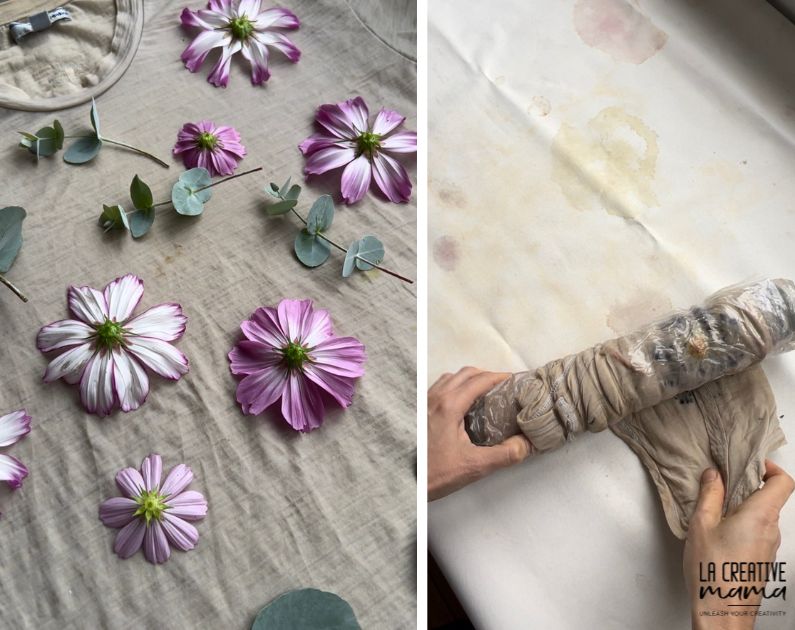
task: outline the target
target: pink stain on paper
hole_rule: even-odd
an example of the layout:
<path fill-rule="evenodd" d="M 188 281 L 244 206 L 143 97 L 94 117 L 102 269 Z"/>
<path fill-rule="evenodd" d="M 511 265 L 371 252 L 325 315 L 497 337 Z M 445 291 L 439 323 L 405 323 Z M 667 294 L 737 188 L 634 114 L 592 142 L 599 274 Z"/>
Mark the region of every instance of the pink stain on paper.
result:
<path fill-rule="evenodd" d="M 645 62 L 663 47 L 667 40 L 667 35 L 653 24 L 650 19 L 633 6 L 628 0 L 577 0 L 574 10 L 574 26 L 579 36 L 587 45 L 607 53 L 616 61 L 637 64 Z"/>
<path fill-rule="evenodd" d="M 453 271 L 457 266 L 459 258 L 459 246 L 457 240 L 447 235 L 442 235 L 434 241 L 432 249 L 433 258 L 439 267 L 447 271 Z"/>

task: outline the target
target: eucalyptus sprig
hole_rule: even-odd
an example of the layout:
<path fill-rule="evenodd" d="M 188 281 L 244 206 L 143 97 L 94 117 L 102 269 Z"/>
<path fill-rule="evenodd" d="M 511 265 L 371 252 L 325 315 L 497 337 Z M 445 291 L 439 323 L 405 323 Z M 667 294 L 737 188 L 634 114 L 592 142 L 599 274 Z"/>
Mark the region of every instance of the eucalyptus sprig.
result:
<path fill-rule="evenodd" d="M 11 268 L 22 245 L 22 236 L 21 231 L 22 223 L 26 216 L 26 212 L 23 208 L 15 206 L 0 208 L 0 283 L 7 287 L 24 302 L 29 301 L 23 292 L 7 279 L 5 275 Z"/>
<path fill-rule="evenodd" d="M 134 210 L 127 211 L 120 205 L 105 205 L 97 223 L 107 232 L 112 229 L 124 229 L 129 230 L 133 238 L 139 238 L 146 234 L 153 224 L 157 207 L 172 205 L 177 213 L 186 216 L 198 216 L 203 212 L 205 203 L 211 198 L 213 187 L 240 177 L 263 170 L 259 167 L 212 182 L 209 172 L 205 168 L 198 167 L 183 172 L 173 186 L 170 200 L 155 203 L 150 187 L 136 174 L 131 182 L 129 194 Z"/>
<path fill-rule="evenodd" d="M 294 251 L 299 261 L 307 267 L 316 267 L 324 263 L 330 256 L 330 245 L 345 254 L 342 270 L 342 276 L 348 278 L 356 269 L 366 271 L 376 268 L 390 275 L 410 284 L 414 281 L 380 265 L 386 253 L 384 245 L 377 237 L 368 235 L 353 241 L 347 249 L 332 240 L 325 234 L 332 224 L 334 215 L 334 205 L 330 195 L 323 195 L 314 202 L 306 218 L 297 212 L 296 208 L 301 191 L 301 186 L 292 185 L 289 177 L 287 182 L 280 188 L 272 182 L 266 189 L 266 193 L 279 200 L 266 206 L 266 211 L 269 216 L 279 216 L 292 212 L 303 224 L 294 241 Z"/>
<path fill-rule="evenodd" d="M 35 155 L 37 160 L 41 157 L 49 157 L 63 148 L 65 139 L 76 139 L 65 152 L 63 158 L 65 162 L 72 164 L 82 164 L 93 160 L 105 143 L 123 147 L 150 158 L 165 168 L 169 168 L 169 164 L 150 153 L 126 143 L 101 135 L 99 114 L 93 98 L 90 114 L 90 120 L 93 132 L 86 135 L 65 135 L 63 128 L 58 119 L 54 120 L 53 125 L 41 128 L 34 134 L 20 131 L 22 138 L 18 146 L 26 149 Z"/>

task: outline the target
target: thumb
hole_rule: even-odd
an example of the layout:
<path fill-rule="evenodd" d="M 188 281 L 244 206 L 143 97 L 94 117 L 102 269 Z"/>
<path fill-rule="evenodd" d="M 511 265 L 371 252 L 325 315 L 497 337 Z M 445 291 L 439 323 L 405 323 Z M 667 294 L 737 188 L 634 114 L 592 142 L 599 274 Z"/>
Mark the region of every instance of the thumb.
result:
<path fill-rule="evenodd" d="M 722 516 L 724 496 L 725 493 L 723 481 L 717 468 L 708 468 L 702 473 L 701 482 L 698 501 L 690 523 L 697 521 L 700 525 L 710 529 L 716 526 L 720 523 Z"/>
<path fill-rule="evenodd" d="M 519 463 L 528 457 L 532 451 L 532 446 L 528 439 L 522 435 L 515 435 L 508 438 L 501 443 L 493 446 L 489 446 L 477 447 L 484 472 L 491 472 L 498 469 L 503 468 Z"/>

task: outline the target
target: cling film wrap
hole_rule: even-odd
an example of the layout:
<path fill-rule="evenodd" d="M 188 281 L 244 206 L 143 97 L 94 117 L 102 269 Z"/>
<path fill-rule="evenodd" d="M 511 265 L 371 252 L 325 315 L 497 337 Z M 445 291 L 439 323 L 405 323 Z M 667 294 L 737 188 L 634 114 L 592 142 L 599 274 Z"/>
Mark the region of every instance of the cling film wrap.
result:
<path fill-rule="evenodd" d="M 584 431 L 600 432 L 624 417 L 690 391 L 724 376 L 738 373 L 759 362 L 769 354 L 787 351 L 795 347 L 795 283 L 785 279 L 768 280 L 726 288 L 709 297 L 704 305 L 678 311 L 633 333 L 597 345 L 581 352 L 553 361 L 534 371 L 516 373 L 475 401 L 465 418 L 466 429 L 473 443 L 480 445 L 494 445 L 515 434 L 524 433 L 536 451 L 546 451 L 560 447 L 575 434 Z"/>

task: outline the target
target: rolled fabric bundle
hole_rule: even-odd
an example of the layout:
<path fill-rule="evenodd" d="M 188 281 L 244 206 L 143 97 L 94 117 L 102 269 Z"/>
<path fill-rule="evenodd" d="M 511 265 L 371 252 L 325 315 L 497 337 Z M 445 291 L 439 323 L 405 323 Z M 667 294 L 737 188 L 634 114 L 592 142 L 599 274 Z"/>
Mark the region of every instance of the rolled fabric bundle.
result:
<path fill-rule="evenodd" d="M 557 449 L 575 434 L 586 430 L 597 432 L 628 416 L 728 375 L 736 374 L 759 362 L 770 353 L 787 351 L 795 347 L 795 284 L 790 280 L 776 279 L 723 289 L 709 298 L 703 306 L 677 312 L 634 333 L 599 344 L 582 352 L 553 361 L 534 371 L 515 374 L 475 401 L 465 418 L 466 429 L 473 444 L 492 445 L 522 431 L 537 451 Z"/>

